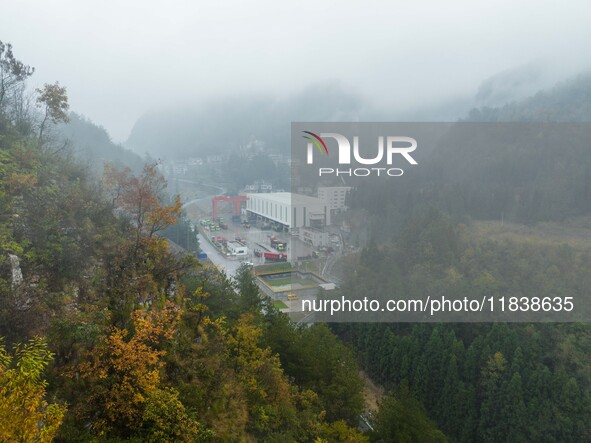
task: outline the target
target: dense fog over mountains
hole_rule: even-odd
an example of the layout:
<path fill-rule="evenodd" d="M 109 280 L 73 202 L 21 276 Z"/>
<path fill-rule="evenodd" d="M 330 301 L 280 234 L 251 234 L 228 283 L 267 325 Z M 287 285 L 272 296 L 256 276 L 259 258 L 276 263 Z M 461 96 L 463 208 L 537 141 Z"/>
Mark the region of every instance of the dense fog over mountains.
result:
<path fill-rule="evenodd" d="M 269 151 L 289 153 L 289 133 L 291 121 L 454 121 L 482 114 L 493 113 L 499 115 L 513 109 L 535 106 L 535 101 L 552 100 L 584 100 L 585 95 L 578 94 L 579 89 L 588 92 L 591 88 L 587 76 L 583 75 L 564 81 L 565 73 L 540 61 L 496 74 L 485 80 L 473 94 L 414 108 L 393 103 L 388 107 L 378 105 L 358 91 L 339 81 L 328 81 L 314 84 L 297 93 L 284 96 L 228 96 L 191 105 L 165 108 L 144 114 L 135 124 L 125 146 L 141 155 L 147 153 L 155 157 L 178 158 L 229 151 L 256 140 L 263 141 Z"/>

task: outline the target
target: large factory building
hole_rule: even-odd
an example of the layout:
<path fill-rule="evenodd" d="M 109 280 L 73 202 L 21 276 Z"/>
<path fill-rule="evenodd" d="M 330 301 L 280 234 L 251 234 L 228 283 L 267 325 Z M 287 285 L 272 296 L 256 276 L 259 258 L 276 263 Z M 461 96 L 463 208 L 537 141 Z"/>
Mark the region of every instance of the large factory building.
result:
<path fill-rule="evenodd" d="M 286 192 L 277 192 L 275 193 L 255 193 L 247 194 L 246 210 L 249 214 L 257 216 L 258 218 L 282 225 L 290 229 L 304 227 L 309 227 L 320 228 L 330 225 L 330 208 L 328 204 L 324 199 Z"/>

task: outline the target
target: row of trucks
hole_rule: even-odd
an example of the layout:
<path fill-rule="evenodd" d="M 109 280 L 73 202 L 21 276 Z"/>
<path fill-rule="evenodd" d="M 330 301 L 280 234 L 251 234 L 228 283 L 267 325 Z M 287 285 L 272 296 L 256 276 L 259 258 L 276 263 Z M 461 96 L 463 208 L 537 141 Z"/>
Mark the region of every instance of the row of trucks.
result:
<path fill-rule="evenodd" d="M 226 247 L 227 245 L 227 239 L 221 236 L 222 235 L 218 235 L 216 236 L 211 236 L 211 241 L 215 244 L 213 245 L 218 244 L 218 248 L 219 246 Z"/>
<path fill-rule="evenodd" d="M 287 260 L 287 254 L 279 252 L 263 251 L 256 249 L 253 254 L 257 257 L 262 257 L 264 258 L 266 262 L 286 262 Z"/>
<path fill-rule="evenodd" d="M 278 240 L 275 236 L 270 236 L 270 246 L 278 252 L 267 251 L 263 253 L 265 261 L 272 262 L 287 262 L 287 256 L 286 252 L 287 248 L 287 242 Z"/>
<path fill-rule="evenodd" d="M 272 248 L 277 250 L 278 251 L 282 252 L 286 251 L 287 247 L 287 242 L 283 241 L 278 241 L 273 235 L 270 239 L 270 244 Z"/>
<path fill-rule="evenodd" d="M 221 229 L 224 230 L 228 230 L 228 226 L 225 222 L 224 224 L 224 220 L 222 217 L 218 217 L 213 221 L 212 221 L 208 219 L 204 219 L 200 220 L 201 227 L 202 226 L 203 226 L 205 230 L 213 232 L 218 231 Z"/>
<path fill-rule="evenodd" d="M 258 228 L 264 231 L 270 230 L 274 230 L 277 232 L 281 232 L 285 229 L 281 226 L 283 225 L 272 223 L 274 224 L 268 223 L 263 223 L 258 225 Z"/>

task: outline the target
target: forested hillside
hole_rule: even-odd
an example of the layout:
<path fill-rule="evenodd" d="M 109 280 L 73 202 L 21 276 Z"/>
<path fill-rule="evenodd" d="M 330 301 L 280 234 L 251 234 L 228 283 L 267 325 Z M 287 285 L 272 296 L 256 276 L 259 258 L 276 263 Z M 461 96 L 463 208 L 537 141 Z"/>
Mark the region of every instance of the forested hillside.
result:
<path fill-rule="evenodd" d="M 98 126 L 88 119 L 71 111 L 68 121 L 59 125 L 56 129 L 56 137 L 63 145 L 65 149 L 71 152 L 82 162 L 89 165 L 98 165 L 101 167 L 105 162 L 109 162 L 122 166 L 126 166 L 131 168 L 136 171 L 141 170 L 143 163 L 142 157 L 114 143 L 105 129 Z"/>
<path fill-rule="evenodd" d="M 362 365 L 375 380 L 394 392 L 404 386 L 408 387 L 410 394 L 426 408 L 428 414 L 452 441 L 470 442 L 475 441 L 587 441 L 591 427 L 591 331 L 587 324 L 486 324 L 360 324 L 334 326 L 334 330 L 355 346 Z M 343 285 L 343 295 L 353 298 L 374 298 L 376 294 L 388 294 L 388 298 L 420 298 L 424 296 L 469 299 L 502 295 L 506 297 L 586 296 L 591 283 L 588 270 L 591 259 L 589 246 L 577 250 L 565 244 L 549 244 L 516 238 L 500 240 L 467 235 L 465 226 L 456 227 L 439 212 L 433 210 L 409 219 L 398 240 L 392 245 L 378 247 L 373 243 L 349 264 L 345 273 L 350 276 Z"/>
<path fill-rule="evenodd" d="M 0 427 L 0 440 L 31 442 L 145 441 L 160 442 L 237 441 L 362 442 L 370 440 L 357 429 L 364 406 L 358 364 L 352 352 L 324 325 L 298 328 L 261 296 L 248 266 L 243 266 L 235 280 L 196 261 L 191 253 L 173 253 L 162 233 L 175 228 L 182 213 L 179 198 L 167 195 L 167 183 L 152 163 L 136 171 L 108 163 L 100 177 L 90 173 L 51 134 L 56 125 L 68 122 L 68 99 L 65 87 L 51 84 L 37 94 L 41 112 L 31 109 L 26 114 L 19 110 L 26 80 L 34 71 L 15 58 L 9 45 L 2 44 L 0 54 L 0 255 Z M 432 442 L 446 439 L 416 403 L 393 399 L 383 408 L 383 424 L 403 422 L 402 435 L 427 434 Z M 98 142 L 109 144 L 98 130 Z"/>
<path fill-rule="evenodd" d="M 588 98 L 591 93 L 591 75 L 581 75 L 575 79 L 521 102 L 513 103 L 501 108 L 472 110 L 469 119 L 458 124 L 451 124 L 437 146 L 419 159 L 421 165 L 395 184 L 382 180 L 371 180 L 350 193 L 350 204 L 353 210 L 364 210 L 364 224 L 375 238 L 391 238 L 401 228 L 405 216 L 417 210 L 433 207 L 451 216 L 455 221 L 466 222 L 471 219 L 507 221 L 531 225 L 547 221 L 558 221 L 591 213 L 591 157 L 587 140 L 591 129 Z M 390 221 L 387 225 L 382 222 L 385 217 Z"/>
<path fill-rule="evenodd" d="M 500 107 L 486 107 L 471 110 L 466 121 L 483 122 L 503 121 L 510 122 L 570 122 L 574 121 L 583 122 L 591 122 L 591 73 L 587 72 L 569 80 L 562 82 L 549 90 L 541 91 L 535 95 L 524 100 L 510 102 Z"/>
<path fill-rule="evenodd" d="M 14 133 L 8 124 L 2 129 L 0 182 L 2 191 L 0 282 L 2 351 L 0 406 L 0 433 L 7 442 L 18 438 L 65 441 L 279 441 L 365 441 L 355 428 L 362 405 L 356 360 L 326 327 L 297 330 L 269 304 L 263 316 L 258 290 L 247 267 L 238 282 L 231 282 L 217 271 L 201 267 L 189 256 L 174 256 L 157 231 L 179 217 L 179 203 L 164 204 L 160 196 L 165 184 L 149 164 L 139 176 L 112 169 L 102 185 L 113 192 L 105 195 L 80 167 L 39 147 L 36 140 Z M 320 362 L 326 377 L 316 374 L 320 361 L 315 357 L 329 348 L 333 356 Z M 300 334 L 308 346 L 301 349 L 293 342 Z M 297 369 L 299 362 L 309 365 L 308 373 Z"/>
<path fill-rule="evenodd" d="M 361 253 L 350 259 L 342 272 L 347 276 L 341 292 L 356 297 L 388 294 L 388 298 L 434 296 L 469 298 L 494 295 L 525 297 L 562 296 L 589 297 L 591 254 L 587 240 L 591 232 L 585 222 L 591 210 L 591 147 L 582 139 L 585 126 L 575 126 L 571 136 L 582 143 L 554 142 L 554 153 L 536 144 L 519 144 L 508 149 L 499 141 L 498 148 L 488 152 L 477 143 L 454 143 L 453 128 L 449 140 L 420 164 L 424 170 L 392 187 L 375 181 L 352 192 L 350 199 L 354 221 L 367 220 L 370 241 Z M 403 390 L 425 407 L 427 413 L 452 441 L 467 442 L 525 441 L 574 442 L 591 440 L 591 340 L 589 324 L 465 324 L 371 324 L 335 325 L 333 329 L 355 346 L 362 365 L 371 377 L 393 391 Z M 471 121 L 589 121 L 589 95 L 591 91 L 588 74 L 527 100 L 500 108 L 472 111 Z M 539 136 L 552 138 L 551 131 L 541 130 Z M 529 224 L 520 228 L 518 224 L 505 225 L 507 220 Z M 486 127 L 477 133 L 486 138 Z"/>

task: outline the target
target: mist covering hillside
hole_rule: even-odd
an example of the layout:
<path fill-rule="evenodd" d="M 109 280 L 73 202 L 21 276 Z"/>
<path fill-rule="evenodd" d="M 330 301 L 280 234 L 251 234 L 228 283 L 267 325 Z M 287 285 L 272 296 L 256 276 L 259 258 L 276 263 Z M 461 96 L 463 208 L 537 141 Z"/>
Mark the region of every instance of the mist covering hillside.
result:
<path fill-rule="evenodd" d="M 251 97 L 247 96 L 210 100 L 190 106 L 153 112 L 145 115 L 137 121 L 125 146 L 137 152 L 147 152 L 154 157 L 182 158 L 228 152 L 255 140 L 263 141 L 271 152 L 289 153 L 289 141 L 290 121 L 295 120 L 322 121 L 347 121 L 370 120 L 376 118 L 376 113 L 366 107 L 362 98 L 355 94 L 346 91 L 340 84 L 331 82 L 315 85 L 298 94 L 281 98 L 267 97 Z"/>
<path fill-rule="evenodd" d="M 63 123 L 56 128 L 56 136 L 61 144 L 76 157 L 86 164 L 98 167 L 102 166 L 106 162 L 111 162 L 120 165 L 125 165 L 135 170 L 139 170 L 144 162 L 141 156 L 113 142 L 110 137 L 106 129 L 93 123 L 91 120 L 75 113 L 70 113 L 68 123 Z"/>
<path fill-rule="evenodd" d="M 565 75 L 546 63 L 532 63 L 496 74 L 483 81 L 476 91 L 437 102 L 403 106 L 395 101 L 387 105 L 379 105 L 341 82 L 329 81 L 318 83 L 298 92 L 283 96 L 257 96 L 241 95 L 211 99 L 197 100 L 191 105 L 163 108 L 143 115 L 135 124 L 124 146 L 142 155 L 148 153 L 154 157 L 183 158 L 229 152 L 254 140 L 263 141 L 271 152 L 289 153 L 290 121 L 454 121 L 464 118 L 471 109 L 481 109 L 480 113 L 494 112 L 499 113 L 505 105 L 509 110 L 531 96 L 552 86 Z M 577 83 L 576 78 L 568 83 Z M 576 98 L 583 103 L 585 98 Z"/>
<path fill-rule="evenodd" d="M 589 74 L 583 74 L 534 95 L 499 106 L 473 109 L 466 118 L 469 125 L 478 122 L 510 122 L 508 127 L 536 122 L 588 122 L 573 126 L 567 138 L 553 138 L 552 126 L 527 126 L 537 133 L 520 142 L 483 142 L 488 133 L 486 124 L 470 141 L 455 139 L 453 125 L 447 140 L 420 163 L 421 168 L 409 180 L 393 183 L 374 181 L 360 186 L 351 193 L 352 223 L 358 235 L 350 240 L 365 245 L 360 254 L 342 265 L 344 282 L 340 295 L 357 299 L 383 294 L 391 298 L 420 298 L 426 294 L 453 299 L 499 296 L 532 299 L 539 297 L 573 296 L 583 308 L 588 301 L 591 219 L 591 143 L 587 140 L 591 86 Z M 567 323 L 382 324 L 359 323 L 335 326 L 334 330 L 355 347 L 368 374 L 394 391 L 406 386 L 451 441 L 588 441 L 591 428 L 591 375 L 588 357 L 591 332 L 588 324 Z M 535 143 L 537 135 L 550 143 Z"/>

